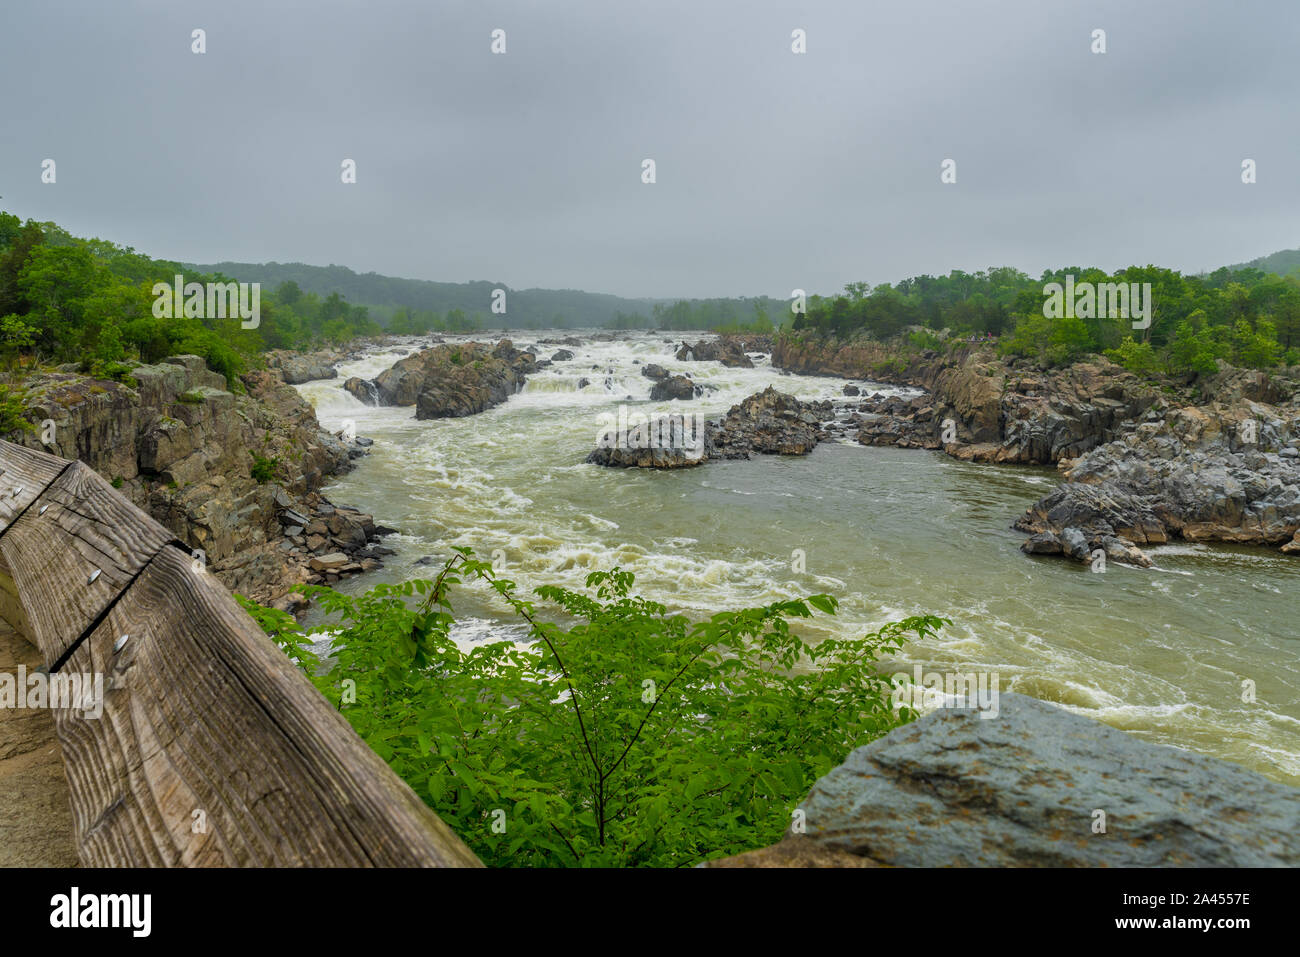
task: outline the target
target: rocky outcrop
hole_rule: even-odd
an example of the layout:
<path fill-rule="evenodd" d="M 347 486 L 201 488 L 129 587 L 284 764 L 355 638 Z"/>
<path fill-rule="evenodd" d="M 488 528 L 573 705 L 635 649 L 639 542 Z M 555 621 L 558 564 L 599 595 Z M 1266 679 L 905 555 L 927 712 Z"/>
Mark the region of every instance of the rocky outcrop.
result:
<path fill-rule="evenodd" d="M 329 477 L 351 468 L 351 459 L 365 449 L 321 430 L 310 405 L 273 370 L 257 370 L 242 377 L 243 394 L 237 394 L 197 356 L 174 356 L 152 365 L 138 365 L 131 371 L 132 383 L 101 380 L 70 372 L 41 373 L 28 381 L 27 416 L 35 422 L 53 422 L 52 442 L 42 445 L 42 429 L 14 436 L 15 441 L 88 464 L 192 548 L 203 550 L 208 568 L 228 587 L 263 601 L 280 598 L 293 584 L 316 579 L 306 567 L 311 550 L 294 542 L 282 517 L 287 508 L 310 522 L 327 503 L 318 492 Z"/>
<path fill-rule="evenodd" d="M 668 378 L 670 373 L 660 365 L 651 363 L 644 366 L 641 370 L 641 375 L 656 381 L 662 380 Z"/>
<path fill-rule="evenodd" d="M 725 366 L 731 367 L 752 368 L 753 363 L 746 354 L 742 345 L 739 341 L 729 338 L 716 338 L 707 340 L 702 340 L 693 344 L 682 343 L 675 356 L 680 361 L 719 361 Z"/>
<path fill-rule="evenodd" d="M 1117 436 L 1132 420 L 1153 406 L 1164 406 L 1159 394 L 1122 368 L 1102 360 L 1048 373 L 1018 369 L 993 358 L 969 355 L 951 363 L 937 363 L 924 378 L 930 383 L 926 395 L 910 400 L 875 395 L 862 404 L 861 409 L 869 415 L 857 439 L 864 444 L 941 449 L 958 458 L 986 462 L 1025 464 L 1052 464 L 1075 457 Z"/>
<path fill-rule="evenodd" d="M 857 441 L 865 445 L 890 446 L 936 450 L 943 447 L 941 430 L 935 419 L 934 399 L 927 394 L 910 398 L 875 393 L 862 401 L 851 421 L 858 423 Z"/>
<path fill-rule="evenodd" d="M 734 338 L 745 353 L 771 353 L 774 347 L 775 336 L 768 334 L 759 334 L 755 335 L 746 335 L 728 336 L 723 338 Z"/>
<path fill-rule="evenodd" d="M 732 407 L 722 419 L 709 423 L 700 414 L 664 413 L 632 417 L 606 432 L 586 461 L 604 466 L 666 469 L 692 467 L 713 459 L 747 459 L 756 454 L 806 455 L 829 434 L 820 424 L 835 413 L 831 401 L 807 403 L 769 387 Z"/>
<path fill-rule="evenodd" d="M 928 397 L 914 402 L 877 395 L 863 403 L 861 411 L 867 414 L 858 440 L 864 444 L 939 449 L 964 460 L 1022 464 L 1051 464 L 1076 457 L 1116 437 L 1132 420 L 1163 401 L 1157 391 L 1120 366 L 1100 358 L 1063 369 L 1042 371 L 1025 362 L 1000 359 L 988 348 L 962 347 L 944 353 L 910 350 L 868 340 L 839 344 L 783 337 L 774 344 L 773 364 L 796 373 L 873 379 L 923 389 Z"/>
<path fill-rule="evenodd" d="M 995 718 L 975 709 L 942 708 L 851 753 L 843 764 L 819 780 L 799 807 L 805 834 L 792 833 L 772 848 L 705 866 L 771 866 L 775 860 L 796 866 L 847 866 L 851 857 L 864 864 L 912 867 L 1293 867 L 1300 863 L 1300 789 L 1278 784 L 1235 764 L 1146 741 L 1023 695 L 1000 694 Z"/>
<path fill-rule="evenodd" d="M 880 378 L 925 389 L 925 394 L 910 399 L 876 394 L 863 401 L 854 417 L 861 444 L 936 449 L 960 459 L 981 462 L 1059 465 L 1068 481 L 1028 510 L 1014 526 L 1032 534 L 1022 547 L 1027 553 L 1094 561 L 1100 552 L 1108 559 L 1147 567 L 1153 562 L 1139 547 L 1175 539 L 1272 545 L 1300 555 L 1300 426 L 1297 422 L 1300 380 L 1293 370 L 1273 373 L 1235 369 L 1220 362 L 1218 373 L 1192 390 L 1171 385 L 1163 392 L 1101 357 L 1050 372 L 995 357 L 990 349 L 962 347 L 944 353 L 903 351 L 870 341 L 839 344 L 785 338 L 777 341 L 773 362 L 803 373 L 865 376 L 877 371 Z"/>
<path fill-rule="evenodd" d="M 909 372 L 909 361 L 900 362 L 897 350 L 875 340 L 859 340 L 847 342 L 823 341 L 813 337 L 800 337 L 796 334 L 777 336 L 771 345 L 772 365 L 777 368 L 804 375 L 822 375 L 903 384 L 915 384 L 916 371 Z"/>
<path fill-rule="evenodd" d="M 1119 438 L 1068 464 L 1064 483 L 1025 512 L 1014 526 L 1035 536 L 1053 535 L 1063 540 L 1067 532 L 1085 538 L 1090 550 L 1099 547 L 1116 560 L 1150 564 L 1138 546 L 1161 544 L 1173 539 L 1282 546 L 1290 551 L 1300 527 L 1300 411 L 1294 398 L 1283 408 L 1241 398 L 1234 401 L 1148 412 L 1143 421 Z"/>
<path fill-rule="evenodd" d="M 445 344 L 421 351 L 400 360 L 373 380 L 349 379 L 343 387 L 359 398 L 381 405 L 416 406 L 416 419 L 461 417 L 477 413 L 500 403 L 522 388 L 528 374 L 537 369 L 535 354 L 515 349 L 509 339 L 503 339 L 494 348 L 482 343 Z"/>
<path fill-rule="evenodd" d="M 749 458 L 754 454 L 806 455 L 827 435 L 820 423 L 834 414 L 832 403 L 826 401 L 815 403 L 803 402 L 770 386 L 763 391 L 747 398 L 729 410 L 726 416 L 711 428 L 712 458 Z"/>

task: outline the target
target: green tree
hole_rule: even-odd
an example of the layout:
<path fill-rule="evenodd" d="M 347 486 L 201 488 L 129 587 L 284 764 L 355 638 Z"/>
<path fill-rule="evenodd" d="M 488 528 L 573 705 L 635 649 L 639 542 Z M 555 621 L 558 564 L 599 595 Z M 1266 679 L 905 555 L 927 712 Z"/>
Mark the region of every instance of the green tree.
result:
<path fill-rule="evenodd" d="M 1107 356 L 1126 368 L 1140 375 L 1149 375 L 1158 371 L 1161 365 L 1158 356 L 1149 342 L 1137 342 L 1130 336 L 1126 336 L 1118 348 L 1106 351 Z"/>
<path fill-rule="evenodd" d="M 332 661 L 314 680 L 368 742 L 489 865 L 684 866 L 778 840 L 809 786 L 858 746 L 916 716 L 892 706 L 890 685 L 874 666 L 878 657 L 894 654 L 909 637 L 931 636 L 945 621 L 929 616 L 906 619 L 858 639 L 826 639 L 814 646 L 793 633 L 788 620 L 835 613 L 836 601 L 823 594 L 693 621 L 632 594 L 632 575 L 616 569 L 587 576 L 589 594 L 546 585 L 536 594 L 554 608 L 545 615 L 468 550 L 458 549 L 436 580 L 381 585 L 356 598 L 320 586 L 303 589 L 339 619 L 304 636 L 290 615 L 251 606 L 258 619 L 312 675 L 319 669 L 308 648 L 310 637 L 333 634 Z M 485 581 L 527 628 L 528 642 L 503 641 L 460 648 L 452 638 L 451 590 L 465 578 Z M 355 704 L 344 704 L 343 688 L 355 689 Z"/>

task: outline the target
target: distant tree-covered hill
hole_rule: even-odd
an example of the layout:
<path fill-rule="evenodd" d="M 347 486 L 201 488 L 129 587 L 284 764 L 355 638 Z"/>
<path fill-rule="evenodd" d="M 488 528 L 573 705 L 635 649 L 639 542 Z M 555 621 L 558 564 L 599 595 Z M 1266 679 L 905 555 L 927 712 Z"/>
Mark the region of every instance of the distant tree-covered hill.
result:
<path fill-rule="evenodd" d="M 1283 276 L 1300 267 L 1300 249 L 1291 249 L 1276 252 L 1267 256 L 1260 257 L 1247 263 L 1243 263 L 1228 267 L 1231 271 L 1236 271 L 1249 268 L 1259 269 L 1264 272 Z"/>
<path fill-rule="evenodd" d="M 454 283 L 391 277 L 372 272 L 361 274 L 341 265 L 315 266 L 299 263 L 248 263 L 224 262 L 210 265 L 190 264 L 185 268 L 202 273 L 222 274 L 246 282 L 259 282 L 267 291 L 281 291 L 280 299 L 294 300 L 299 293 L 323 298 L 336 295 L 351 306 L 363 308 L 388 331 L 400 333 L 442 329 L 460 331 L 507 329 L 588 328 L 739 331 L 766 332 L 789 317 L 788 302 L 763 296 L 702 299 L 636 299 L 569 289 L 512 289 L 501 283 L 482 281 Z M 493 290 L 506 289 L 506 314 L 492 312 Z"/>
<path fill-rule="evenodd" d="M 352 305 L 364 305 L 384 325 L 401 308 L 409 313 L 430 312 L 442 315 L 455 310 L 477 317 L 484 327 L 526 328 L 570 328 L 633 325 L 632 317 L 641 316 L 647 326 L 657 300 L 624 298 L 619 296 L 575 290 L 530 289 L 514 290 L 501 283 L 482 281 L 455 283 L 392 277 L 372 272 L 361 274 L 341 265 L 315 266 L 299 263 L 223 263 L 189 267 L 204 273 L 221 273 L 245 282 L 257 282 L 272 290 L 289 281 L 305 292 L 324 297 L 336 292 Z M 491 313 L 493 289 L 506 289 L 506 313 L 502 316 Z"/>

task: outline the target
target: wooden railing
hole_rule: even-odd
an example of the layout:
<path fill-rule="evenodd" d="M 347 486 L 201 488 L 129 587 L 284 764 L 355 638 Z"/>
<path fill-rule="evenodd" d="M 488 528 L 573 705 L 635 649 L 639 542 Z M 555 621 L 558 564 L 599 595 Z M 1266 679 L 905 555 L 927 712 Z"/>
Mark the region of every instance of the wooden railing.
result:
<path fill-rule="evenodd" d="M 481 866 L 474 854 L 381 760 L 209 573 L 192 560 L 185 546 L 85 465 L 0 441 L 0 615 L 39 649 L 51 673 L 103 675 L 102 715 L 87 708 L 61 708 L 53 711 L 67 776 L 78 855 L 85 866 Z"/>

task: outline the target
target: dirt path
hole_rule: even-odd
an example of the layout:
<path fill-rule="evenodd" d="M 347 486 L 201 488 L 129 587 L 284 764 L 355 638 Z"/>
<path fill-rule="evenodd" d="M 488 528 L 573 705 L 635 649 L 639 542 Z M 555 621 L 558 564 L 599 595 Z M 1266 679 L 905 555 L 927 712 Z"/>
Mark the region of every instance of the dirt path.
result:
<path fill-rule="evenodd" d="M 72 839 L 72 823 L 67 784 L 51 711 L 0 707 L 0 867 L 76 867 L 78 862 Z M 0 673 L 17 676 L 18 665 L 25 665 L 29 674 L 43 663 L 37 650 L 0 620 Z"/>

